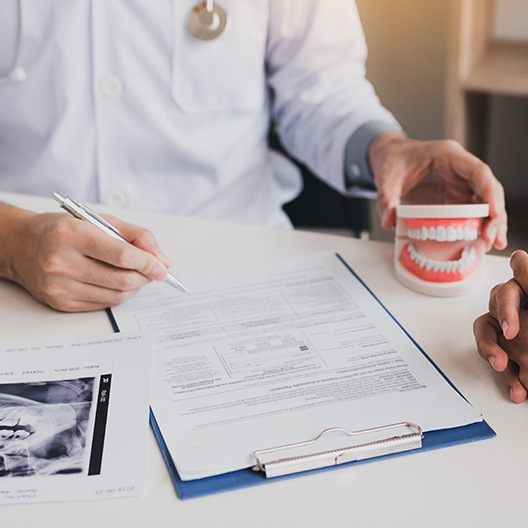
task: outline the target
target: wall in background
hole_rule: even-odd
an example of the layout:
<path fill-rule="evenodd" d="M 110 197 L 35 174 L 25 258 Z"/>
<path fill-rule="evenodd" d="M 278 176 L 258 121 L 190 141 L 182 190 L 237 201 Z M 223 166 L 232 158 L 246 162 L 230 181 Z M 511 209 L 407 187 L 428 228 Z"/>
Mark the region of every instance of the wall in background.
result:
<path fill-rule="evenodd" d="M 496 0 L 496 8 L 495 21 L 493 29 L 493 33 L 496 38 L 507 40 L 514 40 L 528 42 L 528 2 L 525 0 Z"/>
<path fill-rule="evenodd" d="M 448 26 L 448 12 L 446 0 L 358 0 L 357 2 L 364 25 L 369 47 L 368 74 L 384 104 L 393 111 L 410 135 L 420 138 L 437 138 L 443 136 L 444 105 L 444 92 L 446 73 Z"/>
<path fill-rule="evenodd" d="M 408 133 L 416 138 L 427 139 L 444 137 L 445 92 L 449 30 L 449 0 L 357 0 L 369 46 L 368 74 L 385 105 L 394 112 Z M 509 200 L 523 201 L 528 208 L 528 100 L 511 98 L 497 98 L 492 101 L 488 161 L 506 188 Z M 517 2 L 523 6 L 519 9 L 526 9 L 527 0 L 502 0 L 504 6 L 501 17 L 501 31 L 519 31 L 518 23 L 511 18 L 511 14 L 519 13 Z"/>

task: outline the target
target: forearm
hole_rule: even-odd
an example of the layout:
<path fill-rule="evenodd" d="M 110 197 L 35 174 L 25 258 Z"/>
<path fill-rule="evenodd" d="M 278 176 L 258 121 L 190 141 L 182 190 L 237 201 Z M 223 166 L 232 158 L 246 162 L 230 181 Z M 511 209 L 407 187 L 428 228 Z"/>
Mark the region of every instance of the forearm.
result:
<path fill-rule="evenodd" d="M 376 125 L 378 132 L 400 129 L 396 119 L 381 104 L 372 86 L 365 76 L 365 62 L 367 51 L 359 16 L 353 0 L 305 0 L 301 14 L 296 8 L 297 0 L 277 0 L 271 3 L 270 33 L 267 57 L 268 82 L 273 95 L 272 106 L 273 119 L 280 133 L 281 140 L 288 152 L 308 166 L 316 174 L 338 191 L 354 193 L 357 187 L 362 187 L 362 181 L 349 181 L 349 172 L 345 162 L 358 166 L 350 174 L 353 180 L 359 180 L 356 174 L 367 166 L 367 144 L 371 126 Z M 345 155 L 351 149 L 352 156 Z"/>
<path fill-rule="evenodd" d="M 14 258 L 16 254 L 24 244 L 21 233 L 22 231 L 22 226 L 26 224 L 29 219 L 35 216 L 35 213 L 4 203 L 0 203 L 0 278 L 11 280 L 16 280 L 17 276 L 15 262 Z"/>

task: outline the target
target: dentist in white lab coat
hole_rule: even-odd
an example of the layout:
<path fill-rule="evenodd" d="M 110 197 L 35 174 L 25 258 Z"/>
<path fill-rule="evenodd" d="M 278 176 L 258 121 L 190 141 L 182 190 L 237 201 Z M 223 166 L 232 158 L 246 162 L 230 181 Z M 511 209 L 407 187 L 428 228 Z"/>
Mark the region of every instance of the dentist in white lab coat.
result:
<path fill-rule="evenodd" d="M 289 161 L 269 151 L 267 140 L 270 123 L 275 123 L 285 147 L 335 189 L 348 194 L 368 193 L 377 188 L 383 224 L 389 228 L 394 222 L 394 207 L 403 199 L 453 201 L 483 200 L 491 204 L 492 218 L 485 231 L 489 246 L 505 247 L 507 226 L 502 188 L 487 166 L 452 142 L 417 142 L 405 136 L 394 118 L 380 103 L 365 76 L 366 45 L 354 0 L 217 0 L 230 19 L 225 31 L 213 41 L 202 41 L 191 35 L 187 18 L 198 0 L 1 0 L 0 5 L 0 190 L 47 195 L 55 191 L 85 202 L 98 202 L 113 206 L 281 227 L 290 225 L 281 207 L 301 192 L 301 178 Z M 62 214 L 39 215 L 0 203 L 0 276 L 19 283 L 39 300 L 65 312 L 95 310 L 122 302 L 151 280 L 164 280 L 169 263 L 148 231 L 114 220 L 132 246 L 112 240 L 86 224 Z"/>

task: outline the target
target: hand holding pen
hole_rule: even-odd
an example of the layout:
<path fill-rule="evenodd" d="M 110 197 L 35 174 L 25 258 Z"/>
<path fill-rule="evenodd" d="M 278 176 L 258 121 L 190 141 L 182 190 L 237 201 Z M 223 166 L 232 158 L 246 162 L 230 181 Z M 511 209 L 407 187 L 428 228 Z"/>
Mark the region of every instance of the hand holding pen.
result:
<path fill-rule="evenodd" d="M 8 235 L 1 241 L 5 254 L 10 256 L 2 276 L 21 285 L 40 301 L 60 311 L 71 312 L 83 312 L 94 311 L 118 305 L 135 295 L 140 289 L 152 281 L 164 281 L 168 279 L 169 260 L 160 250 L 153 235 L 143 228 L 111 218 L 112 225 L 128 243 L 118 239 L 89 223 L 68 215 L 51 213 L 38 214 L 5 204 L 3 217 L 10 219 L 9 229 L 4 230 Z"/>
<path fill-rule="evenodd" d="M 55 192 L 53 196 L 62 208 L 77 219 L 86 221 L 99 230 L 111 237 L 122 242 L 129 243 L 134 242 L 124 238 L 119 230 L 112 224 L 83 203 L 74 201 Z M 186 288 L 172 273 L 168 272 L 164 280 L 167 284 L 175 288 L 183 293 L 190 293 Z M 155 253 L 159 253 L 166 262 L 169 262 L 164 254 L 161 254 L 156 244 Z M 152 240 L 154 238 L 151 234 Z"/>

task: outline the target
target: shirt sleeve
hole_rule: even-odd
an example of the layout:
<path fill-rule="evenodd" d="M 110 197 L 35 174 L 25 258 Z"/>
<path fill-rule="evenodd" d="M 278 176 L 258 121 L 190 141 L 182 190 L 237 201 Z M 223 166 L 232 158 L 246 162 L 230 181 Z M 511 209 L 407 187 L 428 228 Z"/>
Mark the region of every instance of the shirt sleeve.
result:
<path fill-rule="evenodd" d="M 385 131 L 400 131 L 401 127 L 391 113 L 382 106 L 372 86 L 366 78 L 367 47 L 356 4 L 353 0 L 270 0 L 270 24 L 267 54 L 268 81 L 272 98 L 272 114 L 282 142 L 286 149 L 332 187 L 340 192 L 355 195 L 372 194 L 374 188 L 368 164 L 368 149 L 371 142 L 377 135 Z"/>

